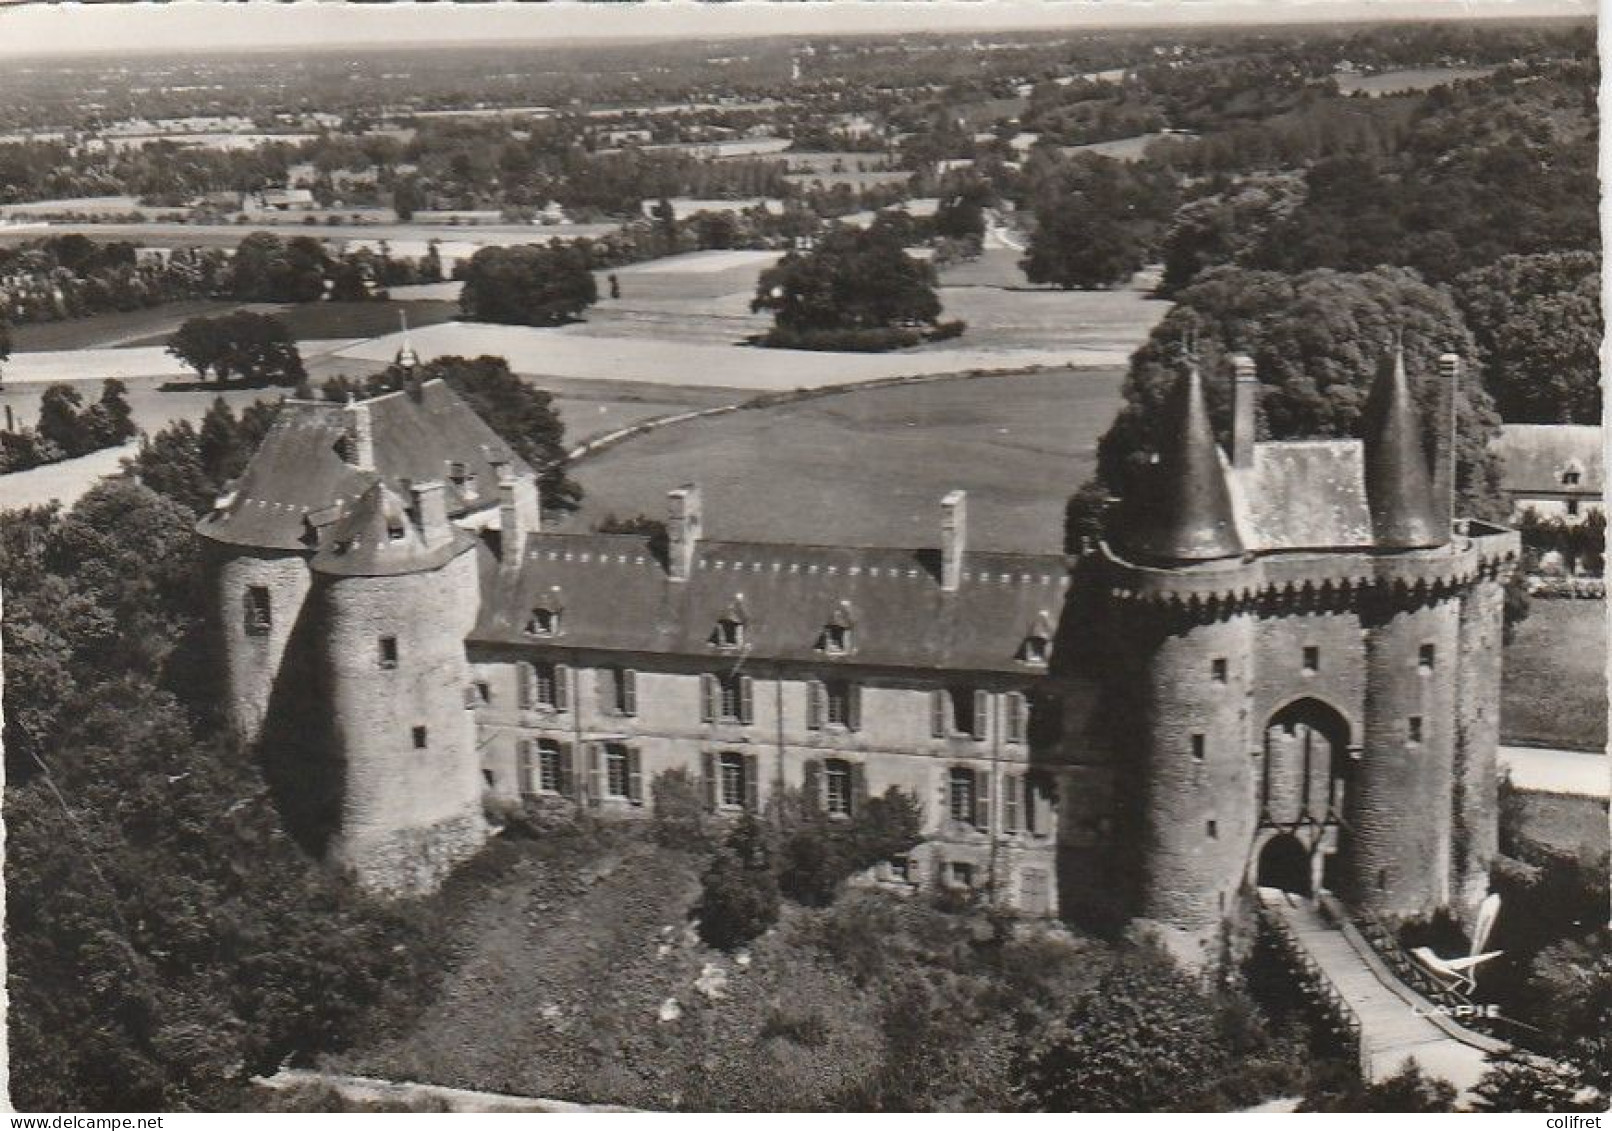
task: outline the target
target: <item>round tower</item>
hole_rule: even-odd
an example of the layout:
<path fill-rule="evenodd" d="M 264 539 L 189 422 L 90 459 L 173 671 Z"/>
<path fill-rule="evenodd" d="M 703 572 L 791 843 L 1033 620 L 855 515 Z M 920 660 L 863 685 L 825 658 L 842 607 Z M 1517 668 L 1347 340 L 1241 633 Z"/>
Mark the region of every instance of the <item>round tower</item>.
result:
<path fill-rule="evenodd" d="M 1447 580 L 1451 572 L 1450 531 L 1433 496 L 1433 480 L 1400 351 L 1378 376 L 1365 412 L 1365 481 L 1378 566 L 1378 585 L 1364 598 L 1361 616 L 1365 645 L 1365 685 L 1362 753 L 1346 803 L 1346 827 L 1341 851 L 1345 897 L 1372 912 L 1397 916 L 1423 914 L 1450 903 L 1454 753 L 1457 739 L 1455 696 L 1459 656 L 1459 599 Z"/>
<path fill-rule="evenodd" d="M 245 741 L 256 742 L 261 736 L 274 704 L 282 670 L 295 669 L 296 663 L 286 664 L 294 638 L 303 639 L 307 633 L 297 631 L 312 581 L 305 552 L 230 545 L 210 542 L 215 603 L 215 629 L 219 637 L 224 670 L 226 715 L 232 727 Z M 290 689 L 279 687 L 282 700 Z"/>
<path fill-rule="evenodd" d="M 1213 598 L 1137 606 L 1130 622 L 1132 655 L 1128 678 L 1135 681 L 1140 711 L 1134 722 L 1140 750 L 1137 783 L 1141 829 L 1137 913 L 1143 919 L 1181 933 L 1174 941 L 1205 943 L 1230 911 L 1243 880 L 1258 818 L 1247 704 L 1252 679 L 1254 631 L 1250 613 L 1239 600 Z M 1122 550 L 1136 565 L 1230 594 L 1242 588 L 1243 552 L 1222 456 L 1214 441 L 1199 373 L 1193 367 L 1175 387 L 1166 420 L 1166 440 L 1131 522 L 1125 528 Z"/>
<path fill-rule="evenodd" d="M 463 644 L 475 621 L 478 604 L 478 573 L 474 539 L 447 521 L 443 483 L 414 484 L 412 504 L 377 482 L 340 519 L 312 563 L 320 607 L 322 666 L 341 781 L 338 827 L 329 854 L 368 887 L 402 895 L 431 889 L 452 865 L 477 849 L 486 835 L 481 810 L 481 777 L 472 716 L 464 704 L 470 675 Z"/>

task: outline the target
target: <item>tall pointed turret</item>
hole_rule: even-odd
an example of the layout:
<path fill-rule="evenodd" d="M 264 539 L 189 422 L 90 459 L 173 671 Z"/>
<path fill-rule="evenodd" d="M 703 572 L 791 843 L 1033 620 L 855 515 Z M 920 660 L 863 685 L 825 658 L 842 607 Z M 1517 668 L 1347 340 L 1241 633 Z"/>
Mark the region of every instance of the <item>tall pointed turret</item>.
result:
<path fill-rule="evenodd" d="M 1396 348 L 1392 364 L 1382 368 L 1368 399 L 1364 416 L 1365 476 L 1375 544 L 1380 548 L 1405 549 L 1438 546 L 1448 541 L 1449 530 L 1441 530 L 1433 500 L 1431 468 L 1423 442 L 1418 414 L 1411 397 L 1402 349 Z"/>
<path fill-rule="evenodd" d="M 1206 561 L 1240 556 L 1244 549 L 1236 526 L 1223 464 L 1208 416 L 1201 377 L 1194 364 L 1179 379 L 1168 402 L 1163 448 L 1141 495 L 1131 507 L 1123 544 L 1138 558 L 1174 562 Z"/>

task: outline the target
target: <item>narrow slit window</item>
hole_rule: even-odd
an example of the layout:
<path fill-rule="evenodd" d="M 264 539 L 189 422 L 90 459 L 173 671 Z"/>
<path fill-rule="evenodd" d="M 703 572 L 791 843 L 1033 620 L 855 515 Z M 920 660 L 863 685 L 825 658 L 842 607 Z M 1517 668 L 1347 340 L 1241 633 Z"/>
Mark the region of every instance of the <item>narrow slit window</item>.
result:
<path fill-rule="evenodd" d="M 1194 761 L 1200 763 L 1204 761 L 1206 745 L 1205 735 L 1199 733 L 1191 734 L 1190 744 L 1191 748 L 1191 755 Z"/>
<path fill-rule="evenodd" d="M 379 667 L 388 670 L 397 668 L 399 655 L 397 637 L 388 635 L 379 637 Z"/>
<path fill-rule="evenodd" d="M 1302 664 L 1304 672 L 1313 674 L 1319 672 L 1320 660 L 1320 648 L 1312 645 L 1303 647 L 1302 656 Z"/>
<path fill-rule="evenodd" d="M 1408 720 L 1408 741 L 1417 745 L 1424 741 L 1424 725 L 1422 716 L 1410 716 Z"/>
<path fill-rule="evenodd" d="M 1424 644 L 1420 647 L 1419 656 L 1419 668 L 1424 672 L 1430 672 L 1435 669 L 1436 655 L 1436 649 L 1434 644 Z"/>
<path fill-rule="evenodd" d="M 412 740 L 414 749 L 419 750 L 426 749 L 428 744 L 428 732 L 426 726 L 415 726 L 412 730 Z"/>
<path fill-rule="evenodd" d="M 1211 677 L 1214 682 L 1224 684 L 1228 682 L 1228 660 L 1222 656 L 1212 659 L 1211 666 Z"/>

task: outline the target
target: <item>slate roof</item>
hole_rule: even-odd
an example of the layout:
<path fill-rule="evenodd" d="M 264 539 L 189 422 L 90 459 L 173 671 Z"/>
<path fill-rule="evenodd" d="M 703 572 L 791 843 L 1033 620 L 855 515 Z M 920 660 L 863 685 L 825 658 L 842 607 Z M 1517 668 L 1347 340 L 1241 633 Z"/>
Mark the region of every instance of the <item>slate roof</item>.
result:
<path fill-rule="evenodd" d="M 498 505 L 498 483 L 493 461 L 502 461 L 517 475 L 530 472 L 528 465 L 441 380 L 422 383 L 417 394 L 401 391 L 357 402 L 369 409 L 374 448 L 374 471 L 363 471 L 341 458 L 351 419 L 348 405 L 292 400 L 283 402 L 274 422 L 237 484 L 228 505 L 204 518 L 197 527 L 202 535 L 219 542 L 270 549 L 305 550 L 315 545 L 308 516 L 331 520 L 328 508 L 350 508 L 373 483 L 381 482 L 406 499 L 409 483 L 448 479 L 448 463 L 463 462 L 468 476 L 463 486 L 448 481 L 445 499 L 449 515 L 455 517 Z"/>
<path fill-rule="evenodd" d="M 1040 625 L 1058 625 L 1069 583 L 1063 557 L 976 552 L 965 554 L 962 584 L 953 594 L 940 589 L 938 550 L 880 549 L 735 542 L 701 542 L 689 581 L 673 581 L 644 536 L 547 533 L 530 537 L 520 567 L 500 570 L 485 593 L 472 644 L 533 644 L 525 629 L 533 608 L 543 606 L 559 610 L 561 633 L 542 642 L 569 648 L 738 659 L 738 653 L 713 646 L 710 639 L 719 618 L 736 611 L 746 626 L 744 657 L 767 661 L 835 662 L 818 647 L 823 628 L 838 616 L 850 621 L 852 651 L 840 660 L 849 665 L 1033 673 L 1043 670 L 1018 660 L 1025 640 Z"/>
<path fill-rule="evenodd" d="M 473 534 L 452 526 L 450 539 L 436 547 L 428 547 L 418 527 L 410 519 L 409 504 L 378 480 L 320 534 L 320 548 L 310 563 L 315 571 L 338 576 L 388 576 L 433 570 L 478 544 Z"/>
<path fill-rule="evenodd" d="M 1511 424 L 1503 426 L 1494 447 L 1503 461 L 1502 484 L 1506 491 L 1525 494 L 1575 494 L 1600 497 L 1604 489 L 1604 462 L 1603 431 L 1600 425 L 1559 425 Z M 1575 463 L 1582 476 L 1576 486 L 1563 485 L 1561 475 L 1570 463 Z"/>
<path fill-rule="evenodd" d="M 1322 440 L 1316 441 L 1262 442 L 1254 445 L 1252 466 L 1231 471 L 1232 493 L 1244 544 L 1255 552 L 1370 546 L 1373 541 L 1370 510 L 1367 502 L 1364 473 L 1363 444 L 1354 440 Z"/>

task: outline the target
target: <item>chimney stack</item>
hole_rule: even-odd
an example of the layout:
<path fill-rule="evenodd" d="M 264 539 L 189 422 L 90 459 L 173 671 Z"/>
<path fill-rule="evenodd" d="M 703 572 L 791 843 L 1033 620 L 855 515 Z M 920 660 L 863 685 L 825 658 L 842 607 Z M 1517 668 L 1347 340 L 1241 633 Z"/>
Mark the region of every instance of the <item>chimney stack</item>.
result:
<path fill-rule="evenodd" d="M 1443 530 L 1448 533 L 1453 526 L 1455 515 L 1455 438 L 1458 424 L 1457 397 L 1462 371 L 1462 360 L 1458 354 L 1447 352 L 1439 356 L 1433 467 L 1433 482 L 1434 506 Z"/>
<path fill-rule="evenodd" d="M 1257 400 L 1259 384 L 1253 358 L 1240 354 L 1233 357 L 1234 377 L 1234 407 L 1232 429 L 1232 467 L 1245 470 L 1252 466 L 1257 433 Z"/>
<path fill-rule="evenodd" d="M 702 502 L 699 486 L 687 484 L 668 493 L 669 513 L 667 525 L 668 543 L 668 569 L 670 580 L 685 581 L 691 577 L 694 558 L 702 533 Z"/>
<path fill-rule="evenodd" d="M 349 399 L 345 409 L 348 416 L 348 431 L 344 453 L 352 466 L 362 471 L 375 471 L 375 457 L 373 431 L 370 410 L 367 403 L 358 403 Z"/>
<path fill-rule="evenodd" d="M 962 490 L 952 490 L 941 500 L 942 516 L 941 528 L 942 542 L 942 591 L 955 593 L 960 587 L 964 554 L 967 538 L 966 492 Z"/>
<path fill-rule="evenodd" d="M 444 483 L 439 480 L 412 484 L 410 488 L 416 517 L 420 528 L 425 549 L 436 549 L 452 541 L 452 529 L 448 519 Z"/>
<path fill-rule="evenodd" d="M 503 564 L 507 566 L 518 565 L 523 556 L 527 538 L 541 530 L 540 495 L 535 475 L 517 476 L 509 473 L 505 467 L 499 483 L 500 553 Z"/>

